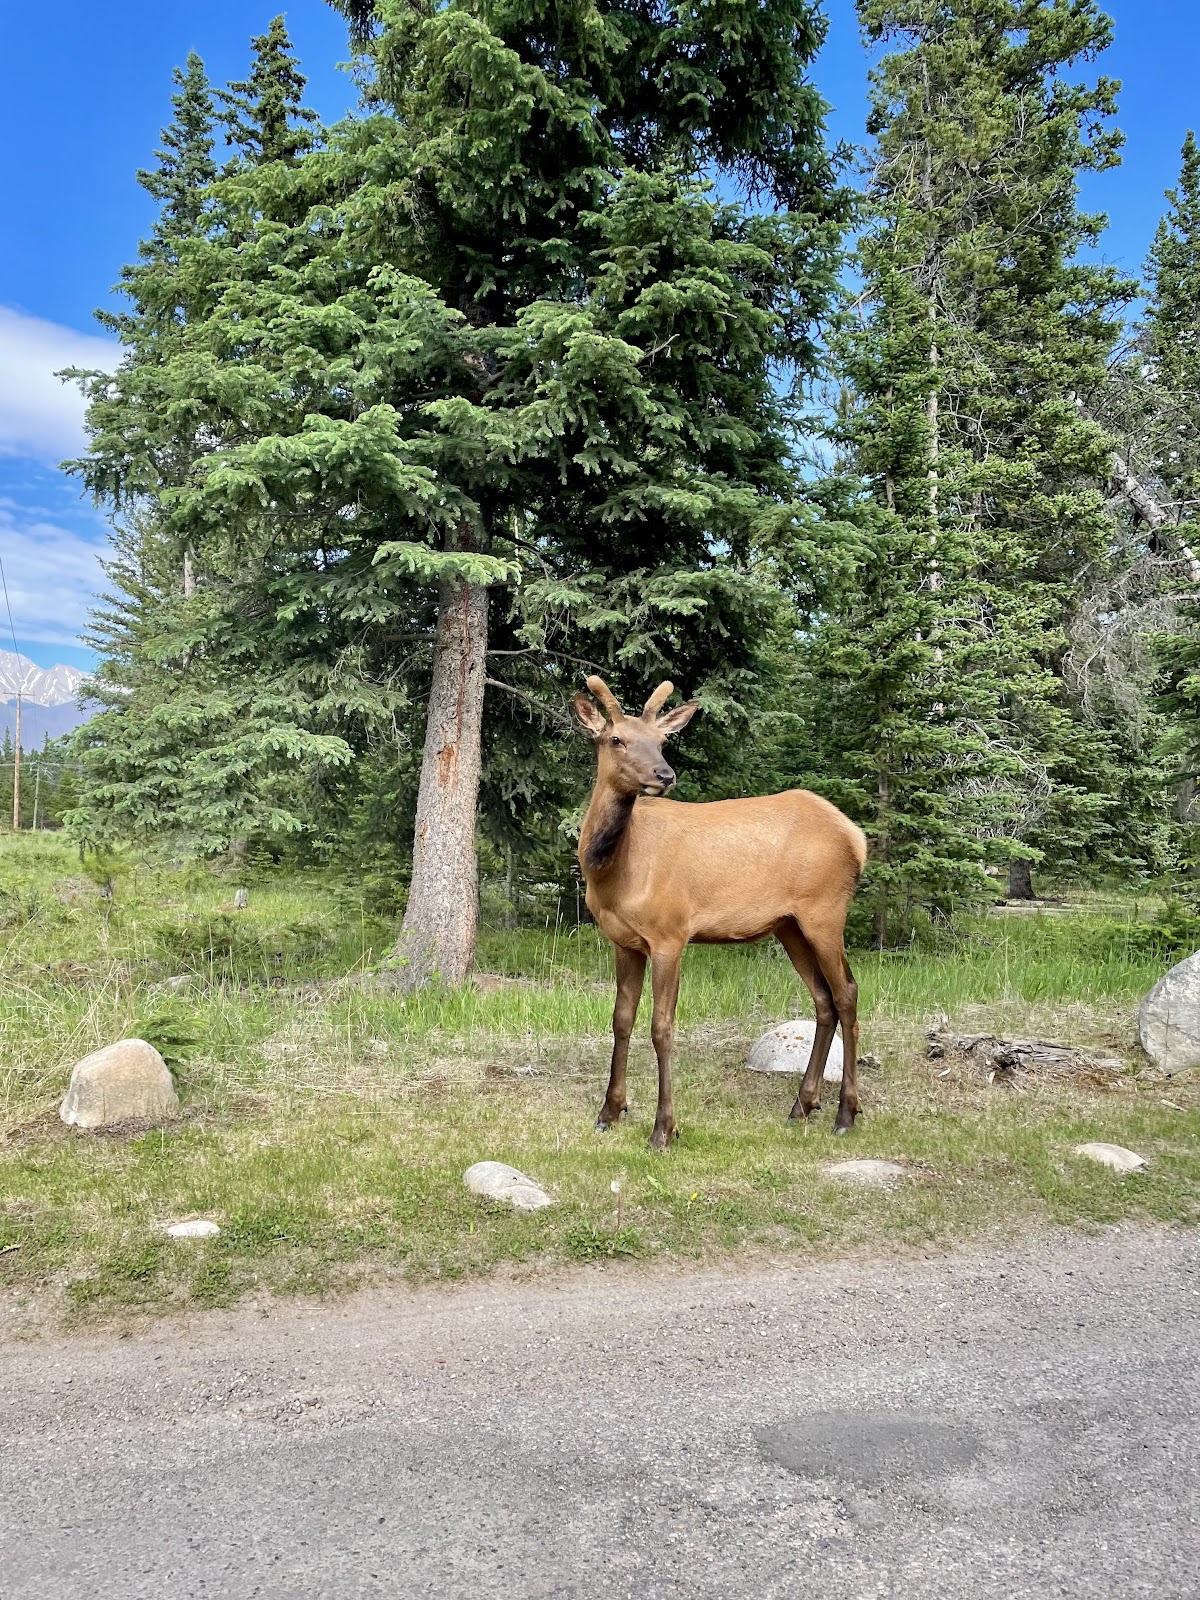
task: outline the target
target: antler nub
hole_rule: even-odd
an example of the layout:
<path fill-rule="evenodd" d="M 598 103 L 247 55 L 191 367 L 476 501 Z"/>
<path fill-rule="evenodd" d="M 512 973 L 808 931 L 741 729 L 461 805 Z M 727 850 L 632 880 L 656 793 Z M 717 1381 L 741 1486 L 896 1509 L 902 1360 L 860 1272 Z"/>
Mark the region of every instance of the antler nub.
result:
<path fill-rule="evenodd" d="M 623 713 L 617 699 L 602 678 L 596 675 L 590 675 L 585 679 L 586 685 L 601 704 L 611 719 L 622 717 Z"/>
<path fill-rule="evenodd" d="M 663 682 L 655 689 L 646 702 L 642 714 L 643 720 L 652 721 L 658 712 L 674 692 L 674 684 L 669 680 Z"/>

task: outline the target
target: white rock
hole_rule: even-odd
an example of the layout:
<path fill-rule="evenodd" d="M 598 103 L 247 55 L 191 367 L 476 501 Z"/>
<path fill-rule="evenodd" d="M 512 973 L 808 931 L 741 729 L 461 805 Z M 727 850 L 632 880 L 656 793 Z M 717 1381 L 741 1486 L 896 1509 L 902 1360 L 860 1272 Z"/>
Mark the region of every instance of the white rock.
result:
<path fill-rule="evenodd" d="M 786 1074 L 802 1076 L 810 1056 L 816 1029 L 815 1021 L 805 1019 L 793 1019 L 782 1023 L 761 1036 L 751 1048 L 746 1065 L 752 1071 Z M 823 1073 L 823 1081 L 836 1084 L 841 1082 L 843 1071 L 843 1050 L 840 1036 L 835 1033 Z"/>
<path fill-rule="evenodd" d="M 168 1225 L 165 1229 L 167 1235 L 174 1238 L 193 1239 L 214 1237 L 220 1233 L 219 1225 L 210 1219 L 195 1219 Z"/>
<path fill-rule="evenodd" d="M 1104 1165 L 1117 1172 L 1124 1174 L 1141 1170 L 1147 1166 L 1147 1159 L 1125 1147 L 1103 1142 L 1090 1142 L 1074 1146 L 1074 1153 Z"/>
<path fill-rule="evenodd" d="M 463 1182 L 470 1191 L 483 1198 L 510 1205 L 516 1210 L 534 1212 L 554 1204 L 553 1199 L 537 1183 L 515 1168 L 496 1161 L 480 1161 L 465 1170 Z"/>
<path fill-rule="evenodd" d="M 179 1103 L 171 1075 L 157 1049 L 141 1039 L 125 1039 L 104 1048 L 78 1061 L 73 1069 L 68 1089 L 60 1107 L 60 1117 L 66 1124 L 88 1129 L 110 1126 L 133 1120 L 159 1120 L 179 1115 Z"/>
<path fill-rule="evenodd" d="M 1139 1008 L 1139 1033 L 1142 1046 L 1155 1065 L 1169 1075 L 1200 1065 L 1200 951 L 1175 965 L 1143 999 Z"/>
<path fill-rule="evenodd" d="M 823 1168 L 825 1175 L 834 1182 L 873 1187 L 891 1187 L 906 1176 L 906 1169 L 897 1163 L 887 1160 L 868 1158 L 855 1158 L 826 1163 Z"/>

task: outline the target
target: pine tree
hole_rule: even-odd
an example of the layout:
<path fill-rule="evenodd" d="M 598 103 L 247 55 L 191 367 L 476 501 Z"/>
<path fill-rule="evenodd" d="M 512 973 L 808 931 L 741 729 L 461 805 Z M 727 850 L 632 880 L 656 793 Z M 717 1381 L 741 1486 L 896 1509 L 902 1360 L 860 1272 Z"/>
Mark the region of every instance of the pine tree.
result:
<path fill-rule="evenodd" d="M 256 165 L 278 160 L 293 164 L 313 145 L 317 114 L 303 105 L 303 93 L 307 80 L 298 68 L 282 14 L 273 19 L 266 34 L 252 38 L 253 61 L 248 79 L 230 83 L 228 90 L 219 93 L 228 142 L 239 150 L 244 161 Z"/>
<path fill-rule="evenodd" d="M 891 48 L 872 75 L 872 217 L 860 249 L 865 322 L 841 339 L 853 397 L 837 430 L 852 473 L 824 488 L 825 499 L 859 526 L 863 549 L 859 579 L 808 653 L 814 701 L 829 712 L 820 751 L 874 837 L 868 890 L 877 941 L 885 943 L 918 905 L 939 913 L 988 890 L 980 865 L 989 858 L 1063 857 L 1082 834 L 1078 819 L 1115 804 L 1114 780 L 1098 797 L 1079 780 L 1083 730 L 1064 694 L 1060 670 L 1078 577 L 1104 556 L 1109 441 L 1079 410 L 1076 399 L 1101 383 L 1130 287 L 1109 269 L 1079 264 L 1077 251 L 1095 240 L 1102 222 L 1077 207 L 1078 173 L 1114 163 L 1120 138 L 1103 127 L 1115 106 L 1111 82 L 1071 83 L 1068 73 L 1108 43 L 1111 26 L 1089 0 L 1067 8 L 1031 0 L 859 0 L 866 42 Z M 1092 740 L 1088 759 L 1109 760 L 1102 740 Z"/>
<path fill-rule="evenodd" d="M 246 652 L 271 673 L 323 678 L 326 712 L 348 723 L 348 697 L 399 682 L 427 708 L 404 950 L 411 975 L 461 979 L 472 957 L 476 907 L 475 809 L 484 749 L 483 696 L 543 705 L 577 677 L 580 652 L 634 688 L 668 668 L 735 711 L 752 680 L 779 601 L 753 563 L 776 558 L 811 570 L 823 555 L 789 471 L 789 408 L 771 380 L 776 367 L 812 368 L 815 320 L 829 300 L 842 209 L 821 140 L 821 103 L 803 79 L 821 30 L 809 7 L 777 0 L 724 21 L 626 18 L 637 42 L 570 9 L 516 6 L 501 16 L 463 3 L 423 12 L 385 0 L 360 65 L 374 113 L 330 132 L 325 149 L 241 171 L 219 186 L 222 227 L 188 255 L 195 306 L 186 348 L 162 375 L 174 399 L 137 424 L 171 436 L 183 409 L 210 446 L 186 482 L 161 495 L 178 540 L 195 542 L 212 595 L 224 597 L 203 642 L 213 671 L 240 671 Z M 706 167 L 740 170 L 769 196 L 764 211 L 716 201 L 699 176 Z M 132 398 L 118 393 L 93 406 L 97 441 L 118 441 Z M 109 451 L 104 471 L 137 472 L 119 447 Z"/>
<path fill-rule="evenodd" d="M 213 241 L 221 228 L 211 187 L 219 172 L 213 157 L 214 111 L 201 58 L 193 52 L 174 74 L 173 119 L 164 130 L 156 168 L 139 172 L 139 183 L 162 203 L 149 235 L 120 279 L 128 309 L 96 315 L 121 338 L 123 357 L 117 373 L 75 373 L 90 400 L 91 451 L 86 461 L 71 464 L 113 514 L 113 550 L 106 569 L 113 588 L 94 616 L 92 640 L 103 658 L 94 684 L 105 710 L 77 731 L 71 751 L 82 767 L 81 781 L 64 805 L 76 835 L 93 844 L 131 836 L 175 835 L 198 850 L 213 852 L 254 834 L 293 834 L 303 829 L 322 772 L 346 762 L 350 747 L 324 729 L 312 730 L 296 712 L 313 701 L 304 673 L 283 671 L 230 628 L 223 591 L 198 585 L 195 543 L 170 518 L 170 496 L 179 493 L 206 449 L 200 413 L 170 377 L 174 362 L 189 362 L 191 326 L 212 309 L 213 293 L 189 276 L 197 246 Z"/>
<path fill-rule="evenodd" d="M 1191 129 L 1183 141 L 1179 184 L 1167 193 L 1168 208 L 1159 225 L 1147 266 L 1148 293 L 1140 340 L 1120 395 L 1120 415 L 1127 431 L 1126 458 L 1144 475 L 1139 574 L 1152 599 L 1139 614 L 1140 633 L 1154 636 L 1164 698 L 1161 707 L 1168 724 L 1162 743 L 1177 780 L 1179 809 L 1185 820 L 1193 820 L 1196 770 L 1200 764 L 1200 538 L 1200 148 Z"/>

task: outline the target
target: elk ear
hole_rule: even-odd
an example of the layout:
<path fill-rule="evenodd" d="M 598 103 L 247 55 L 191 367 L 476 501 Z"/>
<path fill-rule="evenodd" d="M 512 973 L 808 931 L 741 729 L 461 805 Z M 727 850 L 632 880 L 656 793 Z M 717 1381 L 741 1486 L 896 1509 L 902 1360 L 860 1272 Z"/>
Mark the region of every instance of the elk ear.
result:
<path fill-rule="evenodd" d="M 575 711 L 579 721 L 593 737 L 598 737 L 603 733 L 606 723 L 603 715 L 588 696 L 580 692 L 574 695 L 573 700 Z"/>
<path fill-rule="evenodd" d="M 658 717 L 655 728 L 664 738 L 672 736 L 684 728 L 701 708 L 697 702 L 691 701 L 673 709 Z"/>

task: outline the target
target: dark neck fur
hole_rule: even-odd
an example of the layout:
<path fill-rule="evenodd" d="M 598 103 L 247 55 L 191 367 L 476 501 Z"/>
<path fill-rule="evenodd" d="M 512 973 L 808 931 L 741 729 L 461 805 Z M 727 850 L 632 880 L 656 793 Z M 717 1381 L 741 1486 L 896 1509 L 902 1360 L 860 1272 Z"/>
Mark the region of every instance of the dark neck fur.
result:
<path fill-rule="evenodd" d="M 635 794 L 613 794 L 605 802 L 592 802 L 596 813 L 593 826 L 585 851 L 584 864 L 588 870 L 598 870 L 610 864 L 625 833 L 636 798 Z"/>

